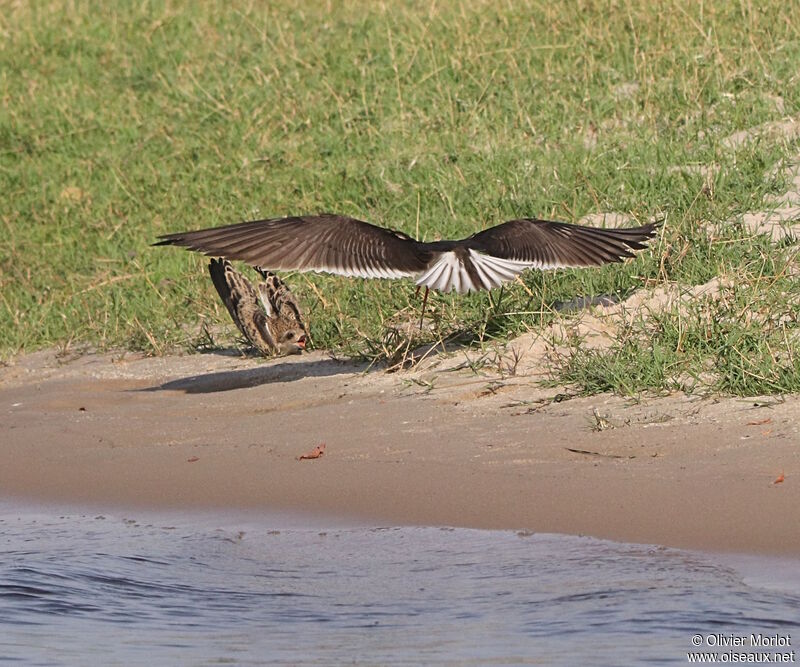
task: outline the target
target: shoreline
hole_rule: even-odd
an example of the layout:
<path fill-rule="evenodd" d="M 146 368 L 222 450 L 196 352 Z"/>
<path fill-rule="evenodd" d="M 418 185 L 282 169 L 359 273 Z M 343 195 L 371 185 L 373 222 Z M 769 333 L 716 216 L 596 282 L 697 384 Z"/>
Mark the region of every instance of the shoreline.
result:
<path fill-rule="evenodd" d="M 411 371 L 389 374 L 315 354 L 266 361 L 222 354 L 145 358 L 134 355 L 85 355 L 62 364 L 51 352 L 29 355 L 0 370 L 0 443 L 0 496 L 7 499 L 102 508 L 295 511 L 317 516 L 395 525 L 435 525 L 582 535 L 621 541 L 710 551 L 800 556 L 799 429 L 800 397 L 700 399 L 678 395 L 632 401 L 609 395 L 553 400 L 564 388 L 540 388 L 534 368 L 512 376 L 460 368 L 463 354 L 433 357 Z M 298 462 L 297 457 L 324 442 L 327 447 L 323 458 Z"/>

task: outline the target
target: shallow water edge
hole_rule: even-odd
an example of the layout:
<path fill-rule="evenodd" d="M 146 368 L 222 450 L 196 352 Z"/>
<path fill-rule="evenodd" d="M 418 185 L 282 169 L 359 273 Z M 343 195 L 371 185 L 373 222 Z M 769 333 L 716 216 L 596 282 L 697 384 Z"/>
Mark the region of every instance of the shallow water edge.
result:
<path fill-rule="evenodd" d="M 105 514 L 64 512 L 1 503 L 0 530 L 4 554 L 0 568 L 0 659 L 38 665 L 77 664 L 100 660 L 107 664 L 342 664 L 624 664 L 660 661 L 685 663 L 695 635 L 714 643 L 713 633 L 748 637 L 752 634 L 791 636 L 800 617 L 800 560 L 745 556 L 724 556 L 561 535 L 428 527 L 380 527 L 328 522 L 288 515 L 190 512 Z"/>

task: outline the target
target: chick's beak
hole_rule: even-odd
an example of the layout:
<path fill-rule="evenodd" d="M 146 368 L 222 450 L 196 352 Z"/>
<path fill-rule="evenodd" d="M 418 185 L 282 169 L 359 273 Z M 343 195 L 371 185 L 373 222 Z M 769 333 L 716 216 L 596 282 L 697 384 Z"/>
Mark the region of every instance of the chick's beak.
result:
<path fill-rule="evenodd" d="M 296 342 L 296 343 L 299 348 L 304 350 L 306 346 L 306 338 L 302 335 Z"/>

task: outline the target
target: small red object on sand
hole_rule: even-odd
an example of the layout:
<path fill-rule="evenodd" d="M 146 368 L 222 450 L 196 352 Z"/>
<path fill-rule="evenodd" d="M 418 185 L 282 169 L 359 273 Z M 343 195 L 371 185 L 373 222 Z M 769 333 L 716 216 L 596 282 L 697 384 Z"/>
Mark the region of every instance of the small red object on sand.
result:
<path fill-rule="evenodd" d="M 297 460 L 306 460 L 315 459 L 319 458 L 324 455 L 326 445 L 323 443 L 316 447 L 310 452 L 302 455 L 297 458 Z"/>

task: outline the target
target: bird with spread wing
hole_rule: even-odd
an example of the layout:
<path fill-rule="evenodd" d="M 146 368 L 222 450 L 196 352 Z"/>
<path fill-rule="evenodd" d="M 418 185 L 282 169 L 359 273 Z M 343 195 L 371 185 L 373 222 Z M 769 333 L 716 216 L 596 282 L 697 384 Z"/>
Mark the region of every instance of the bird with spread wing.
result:
<path fill-rule="evenodd" d="M 256 267 L 263 280 L 255 286 L 226 260 L 212 259 L 209 265 L 209 272 L 215 287 L 236 326 L 252 347 L 265 356 L 300 354 L 305 348 L 308 335 L 301 311 L 289 288 L 274 274 Z"/>
<path fill-rule="evenodd" d="M 313 271 L 368 278 L 413 278 L 417 285 L 443 292 L 465 293 L 498 287 L 527 269 L 547 269 L 596 266 L 624 260 L 643 248 L 654 235 L 659 223 L 651 223 L 635 228 L 607 229 L 529 218 L 508 221 L 459 240 L 419 241 L 403 233 L 344 216 L 324 214 L 252 221 L 213 228 L 162 235 L 156 245 L 176 245 L 199 251 L 209 256 L 243 261 L 253 266 L 270 270 Z"/>
<path fill-rule="evenodd" d="M 345 216 L 323 214 L 251 221 L 213 228 L 162 235 L 154 245 L 175 245 L 201 252 L 209 256 L 241 261 L 267 270 L 314 271 L 366 278 L 412 278 L 417 286 L 426 288 L 425 301 L 430 289 L 446 292 L 470 293 L 498 287 L 528 269 L 540 270 L 573 267 L 590 267 L 623 261 L 645 247 L 661 223 L 653 222 L 639 227 L 610 229 L 529 218 L 510 220 L 459 240 L 419 241 L 404 233 Z"/>

